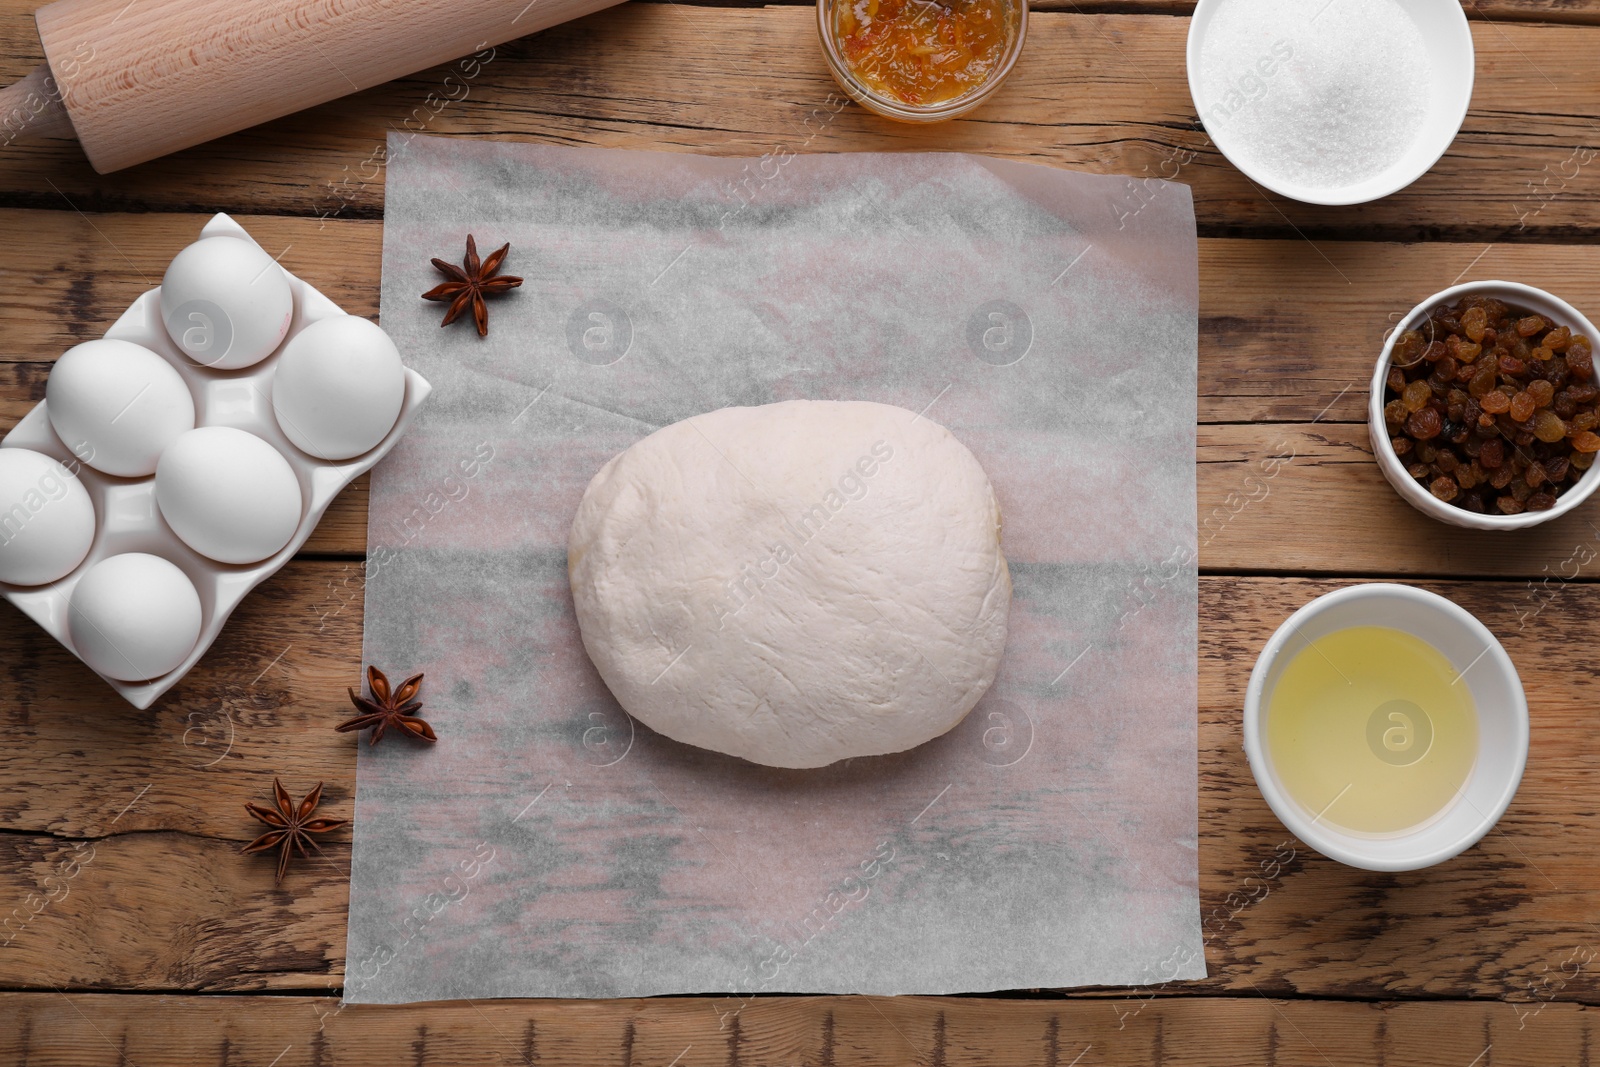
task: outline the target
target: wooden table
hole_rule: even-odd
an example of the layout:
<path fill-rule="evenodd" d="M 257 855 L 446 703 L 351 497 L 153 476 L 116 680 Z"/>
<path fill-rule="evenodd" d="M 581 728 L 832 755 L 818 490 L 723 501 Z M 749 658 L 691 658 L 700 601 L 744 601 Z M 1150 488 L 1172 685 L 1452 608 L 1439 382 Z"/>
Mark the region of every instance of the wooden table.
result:
<path fill-rule="evenodd" d="M 1501 0 L 1468 7 L 1478 54 L 1475 103 L 1451 152 L 1417 184 L 1376 204 L 1322 210 L 1262 194 L 1216 154 L 1196 120 L 1183 69 L 1184 0 L 1041 0 L 1022 62 L 997 98 L 968 119 L 923 129 L 896 125 L 851 106 L 833 114 L 811 6 L 638 2 L 499 48 L 462 98 L 440 105 L 443 67 L 111 177 L 95 176 L 72 145 L 54 142 L 0 149 L 0 432 L 41 399 L 52 358 L 104 329 L 215 210 L 234 212 L 297 273 L 357 314 L 376 314 L 383 202 L 380 149 L 389 130 L 752 156 L 789 151 L 959 150 L 1191 184 L 1200 226 L 1200 886 L 1210 979 L 1160 988 L 953 998 L 792 997 L 454 1003 L 340 1010 L 350 836 L 331 834 L 329 863 L 304 863 L 276 890 L 268 860 L 238 854 L 257 829 L 240 805 L 265 799 L 277 774 L 297 792 L 325 779 L 327 814 L 352 814 L 356 743 L 331 730 L 359 673 L 366 480 L 344 493 L 298 559 L 248 599 L 198 669 L 149 712 L 135 712 L 16 610 L 0 607 L 0 924 L 0 1060 L 7 1064 L 681 1064 L 1307 1064 L 1587 1064 L 1600 1053 L 1586 1005 L 1600 1003 L 1600 787 L 1594 649 L 1600 638 L 1600 511 L 1593 505 L 1530 532 L 1492 537 L 1442 527 L 1413 512 L 1380 480 L 1365 437 L 1366 382 L 1385 329 L 1416 301 L 1461 279 L 1503 277 L 1550 288 L 1594 314 L 1600 303 L 1600 140 L 1600 0 Z M 1479 847 L 1430 871 L 1386 876 L 1341 867 L 1294 842 L 1258 796 L 1241 749 L 1239 708 L 1261 642 L 1295 606 L 1345 582 L 1383 577 L 1414 581 L 1463 603 L 1499 635 L 1523 674 L 1534 723 L 1527 775 L 1509 813 Z M 0 0 L 0 80 L 21 78 L 39 58 L 27 0 Z"/>

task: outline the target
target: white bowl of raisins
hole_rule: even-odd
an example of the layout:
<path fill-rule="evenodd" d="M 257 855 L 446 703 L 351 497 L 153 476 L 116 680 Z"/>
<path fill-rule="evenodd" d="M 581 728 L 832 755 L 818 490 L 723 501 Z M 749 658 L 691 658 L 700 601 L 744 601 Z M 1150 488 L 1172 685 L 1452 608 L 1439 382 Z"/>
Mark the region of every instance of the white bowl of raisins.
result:
<path fill-rule="evenodd" d="M 1461 527 L 1498 530 L 1518 529 L 1545 522 L 1578 507 L 1600 484 L 1600 381 L 1594 353 L 1595 327 L 1571 305 L 1543 290 L 1513 282 L 1485 281 L 1453 286 L 1417 305 L 1390 334 L 1374 371 L 1369 400 L 1369 429 L 1380 470 L 1404 500 L 1435 519 Z"/>

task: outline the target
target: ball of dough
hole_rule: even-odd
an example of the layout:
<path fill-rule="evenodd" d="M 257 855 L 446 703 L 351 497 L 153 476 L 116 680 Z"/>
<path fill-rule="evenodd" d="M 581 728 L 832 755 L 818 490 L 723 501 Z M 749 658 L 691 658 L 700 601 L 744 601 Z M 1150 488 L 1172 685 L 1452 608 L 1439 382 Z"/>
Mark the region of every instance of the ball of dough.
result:
<path fill-rule="evenodd" d="M 723 409 L 662 428 L 607 462 L 586 489 L 569 536 L 569 576 L 583 642 L 600 674 L 624 709 L 660 733 L 687 743 L 776 767 L 818 767 L 846 758 L 903 751 L 945 733 L 959 723 L 994 680 L 1005 641 L 1011 585 L 1000 542 L 1000 512 L 989 481 L 973 454 L 940 425 L 905 409 L 874 403 L 794 401 L 760 407 Z"/>

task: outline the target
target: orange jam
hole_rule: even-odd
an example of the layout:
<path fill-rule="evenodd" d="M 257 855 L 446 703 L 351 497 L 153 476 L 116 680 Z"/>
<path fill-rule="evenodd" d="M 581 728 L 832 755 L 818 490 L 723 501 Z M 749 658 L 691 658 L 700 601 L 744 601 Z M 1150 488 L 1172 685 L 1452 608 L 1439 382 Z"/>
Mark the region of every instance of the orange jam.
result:
<path fill-rule="evenodd" d="M 839 50 L 857 78 L 877 94 L 912 106 L 927 106 L 958 98 L 985 81 L 999 65 L 1013 31 L 1007 5 L 1022 0 L 841 0 L 835 5 Z"/>

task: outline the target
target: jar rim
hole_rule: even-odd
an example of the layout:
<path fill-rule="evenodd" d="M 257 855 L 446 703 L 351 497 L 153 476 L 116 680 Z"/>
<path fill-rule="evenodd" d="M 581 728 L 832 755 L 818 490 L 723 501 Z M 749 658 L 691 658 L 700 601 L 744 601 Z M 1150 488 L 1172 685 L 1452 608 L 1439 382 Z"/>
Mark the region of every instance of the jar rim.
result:
<path fill-rule="evenodd" d="M 930 122 L 953 118 L 971 111 L 991 95 L 1008 76 L 1021 52 L 1027 29 L 1028 7 L 1026 0 L 1000 0 L 1007 10 L 1015 13 L 1014 28 L 996 67 L 984 80 L 958 96 L 929 105 L 910 104 L 874 91 L 857 77 L 839 49 L 832 16 L 838 5 L 850 0 L 817 0 L 818 30 L 824 56 L 835 79 L 850 98 L 867 109 L 890 118 L 911 122 Z"/>

